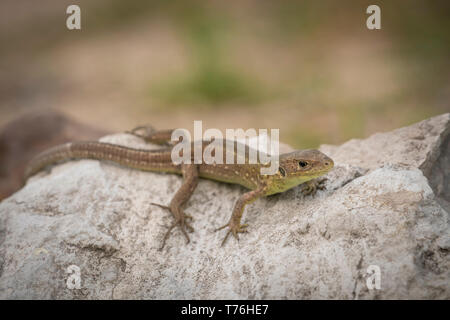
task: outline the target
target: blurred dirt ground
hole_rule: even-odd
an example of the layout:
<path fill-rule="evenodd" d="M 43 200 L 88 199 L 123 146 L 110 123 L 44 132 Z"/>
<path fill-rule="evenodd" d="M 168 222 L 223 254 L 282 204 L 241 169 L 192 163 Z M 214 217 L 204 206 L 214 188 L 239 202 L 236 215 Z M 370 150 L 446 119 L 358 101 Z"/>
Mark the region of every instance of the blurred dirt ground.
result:
<path fill-rule="evenodd" d="M 183 127 L 192 130 L 193 120 L 203 120 L 204 128 L 279 128 L 281 140 L 299 148 L 314 147 L 321 143 L 338 144 L 350 138 L 363 138 L 375 132 L 400 127 L 450 110 L 450 7 L 448 1 L 380 2 L 383 29 L 374 31 L 366 29 L 366 8 L 372 2 L 362 1 L 223 1 L 59 1 L 41 0 L 38 5 L 34 2 L 3 0 L 0 5 L 0 126 L 29 111 L 50 108 L 58 110 L 80 122 L 107 131 L 122 131 L 143 123 L 150 123 L 159 128 Z M 81 7 L 82 31 L 68 31 L 65 25 L 66 9 L 69 4 L 77 4 Z"/>

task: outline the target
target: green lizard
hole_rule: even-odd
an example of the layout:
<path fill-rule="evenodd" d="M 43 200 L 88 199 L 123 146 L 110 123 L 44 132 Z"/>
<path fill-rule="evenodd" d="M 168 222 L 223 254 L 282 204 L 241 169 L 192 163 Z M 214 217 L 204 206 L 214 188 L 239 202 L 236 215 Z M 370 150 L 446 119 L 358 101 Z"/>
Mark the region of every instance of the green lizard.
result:
<path fill-rule="evenodd" d="M 229 222 L 216 230 L 230 228 L 222 242 L 222 246 L 231 233 L 238 241 L 238 234 L 247 231 L 248 224 L 241 224 L 241 219 L 246 205 L 261 197 L 283 192 L 304 182 L 306 186 L 302 191 L 306 194 L 314 194 L 317 189 L 324 189 L 323 181 L 313 180 L 323 175 L 332 169 L 334 165 L 333 160 L 318 150 L 299 150 L 279 155 L 278 173 L 271 175 L 261 175 L 260 170 L 264 165 L 260 163 L 251 164 L 247 162 L 243 164 L 225 164 L 225 151 L 223 164 L 174 164 L 171 157 L 172 146 L 171 141 L 172 130 L 165 130 L 155 131 L 147 127 L 138 127 L 127 133 L 143 138 L 147 142 L 166 145 L 163 149 L 153 150 L 135 149 L 107 143 L 97 142 L 74 142 L 61 145 L 48 149 L 35 157 L 26 168 L 25 179 L 48 167 L 58 163 L 75 159 L 92 159 L 112 162 L 123 166 L 140 170 L 171 173 L 182 175 L 184 179 L 182 184 L 173 197 L 169 205 L 154 204 L 170 211 L 175 220 L 163 237 L 161 249 L 163 248 L 169 235 L 174 227 L 179 226 L 188 243 L 189 237 L 186 231 L 194 231 L 189 222 L 193 218 L 186 214 L 182 208 L 196 188 L 199 177 L 229 183 L 241 185 L 251 190 L 242 195 L 236 202 Z M 249 147 L 245 146 L 247 160 L 249 152 Z M 203 141 L 203 148 L 211 142 Z M 237 148 L 235 143 L 235 154 Z"/>

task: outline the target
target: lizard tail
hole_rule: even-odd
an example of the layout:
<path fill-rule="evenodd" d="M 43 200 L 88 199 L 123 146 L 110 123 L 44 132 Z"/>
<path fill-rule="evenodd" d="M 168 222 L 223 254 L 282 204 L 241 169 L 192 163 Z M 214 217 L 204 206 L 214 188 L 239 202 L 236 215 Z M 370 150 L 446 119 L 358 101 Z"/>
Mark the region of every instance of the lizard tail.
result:
<path fill-rule="evenodd" d="M 127 167 L 141 170 L 150 171 L 180 173 L 180 167 L 172 164 L 171 157 L 171 153 L 166 151 L 168 149 L 150 150 L 135 149 L 96 141 L 94 142 L 73 142 L 60 145 L 51 148 L 37 155 L 28 165 L 25 171 L 24 177 L 25 181 L 30 177 L 40 171 L 50 166 L 63 162 L 79 159 L 88 159 L 108 161 Z"/>
<path fill-rule="evenodd" d="M 34 157 L 31 161 L 27 166 L 25 170 L 24 176 L 24 180 L 27 181 L 29 177 L 44 169 L 49 166 L 65 160 L 69 160 L 72 156 L 71 151 L 71 143 L 68 143 L 60 145 L 48 149 Z"/>

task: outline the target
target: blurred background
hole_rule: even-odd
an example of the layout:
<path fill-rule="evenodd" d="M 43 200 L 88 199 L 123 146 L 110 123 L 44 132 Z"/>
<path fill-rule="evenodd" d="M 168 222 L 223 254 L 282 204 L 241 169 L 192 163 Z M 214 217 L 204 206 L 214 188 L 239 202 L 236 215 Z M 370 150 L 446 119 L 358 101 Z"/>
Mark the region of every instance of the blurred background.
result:
<path fill-rule="evenodd" d="M 212 1 L 137 1 L 105 0 L 101 1 L 49 0 L 32 1 L 2 0 L 0 12 L 1 33 L 0 110 L 1 125 L 22 112 L 42 108 L 54 108 L 84 123 L 110 131 L 121 131 L 147 121 L 158 128 L 181 127 L 192 128 L 193 119 L 203 120 L 205 126 L 223 128 L 280 128 L 282 140 L 296 147 L 314 147 L 321 143 L 340 143 L 350 138 L 361 138 L 377 131 L 397 128 L 431 116 L 449 111 L 450 85 L 450 1 L 380 1 L 382 30 L 368 30 L 365 23 L 368 16 L 364 11 L 373 1 Z M 66 7 L 76 3 L 81 7 L 82 30 L 69 31 L 66 27 Z"/>
<path fill-rule="evenodd" d="M 67 138 L 77 138 L 79 133 L 92 129 L 98 133 L 123 131 L 144 123 L 151 123 L 157 128 L 185 128 L 192 130 L 193 120 L 203 120 L 204 128 L 280 128 L 280 140 L 298 148 L 315 147 L 322 143 L 339 144 L 351 138 L 364 138 L 375 132 L 392 130 L 450 110 L 450 1 L 287 1 L 243 0 L 239 1 L 101 0 L 94 1 L 56 0 L 27 1 L 23 0 L 1 0 L 0 8 L 0 128 L 28 113 L 51 109 L 87 127 L 75 127 Z M 66 7 L 75 3 L 81 7 L 81 30 L 67 30 L 66 25 Z M 366 26 L 366 7 L 374 3 L 381 7 L 381 30 L 368 30 Z M 9 142 L 15 135 L 14 130 L 38 130 L 32 136 L 41 136 L 40 129 L 47 122 L 33 119 L 23 124 L 19 121 L 10 126 Z M 64 121 L 57 117 L 52 123 Z"/>

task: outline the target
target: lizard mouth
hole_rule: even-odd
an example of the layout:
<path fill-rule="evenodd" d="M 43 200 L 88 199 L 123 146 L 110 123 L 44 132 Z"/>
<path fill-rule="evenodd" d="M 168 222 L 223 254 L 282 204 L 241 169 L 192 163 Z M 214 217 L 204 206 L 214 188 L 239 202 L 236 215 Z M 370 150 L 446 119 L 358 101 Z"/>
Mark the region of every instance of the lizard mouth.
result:
<path fill-rule="evenodd" d="M 324 175 L 332 170 L 334 166 L 334 162 L 330 159 L 331 161 L 325 164 L 323 168 L 321 168 L 312 174 L 313 178 L 316 178 L 321 176 Z"/>

